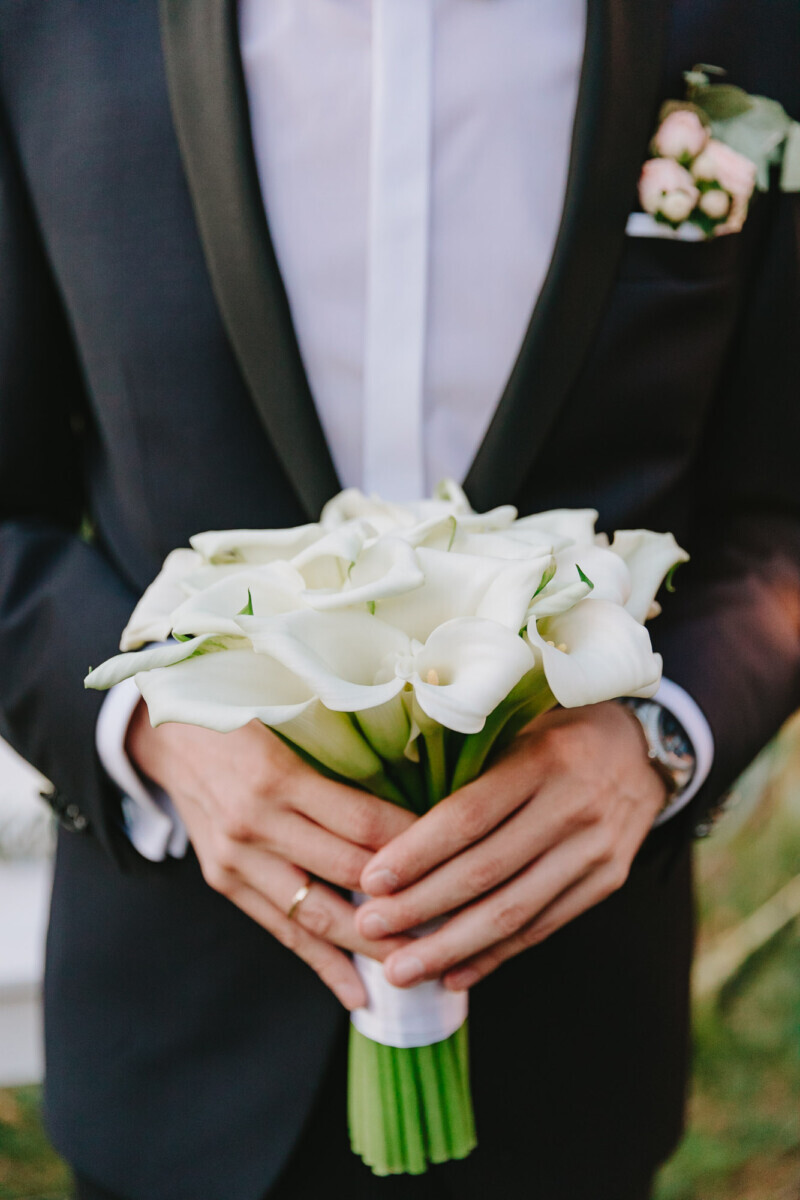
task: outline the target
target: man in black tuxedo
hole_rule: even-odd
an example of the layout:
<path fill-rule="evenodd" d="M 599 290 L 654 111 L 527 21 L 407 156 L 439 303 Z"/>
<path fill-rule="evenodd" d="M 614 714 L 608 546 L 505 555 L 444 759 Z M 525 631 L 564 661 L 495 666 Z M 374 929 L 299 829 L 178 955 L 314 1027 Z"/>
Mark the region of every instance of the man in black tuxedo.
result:
<path fill-rule="evenodd" d="M 51 801 L 61 820 L 46 975 L 47 1121 L 54 1143 L 78 1171 L 80 1196 L 156 1200 L 251 1200 L 312 1195 L 323 1187 L 354 1196 L 479 1197 L 492 1191 L 561 1200 L 640 1200 L 681 1133 L 688 1046 L 688 975 L 692 939 L 690 842 L 726 788 L 800 701 L 800 419 L 797 405 L 800 217 L 795 196 L 759 197 L 741 233 L 699 244 L 624 236 L 660 102 L 682 94 L 682 71 L 697 61 L 724 64 L 733 81 L 800 114 L 800 14 L 788 0 L 764 8 L 746 0 L 591 0 L 561 225 L 521 348 L 464 484 L 476 509 L 513 501 L 523 513 L 562 506 L 597 506 L 603 528 L 671 529 L 694 556 L 652 633 L 669 677 L 697 703 L 713 730 L 714 764 L 703 786 L 678 814 L 649 831 L 665 795 L 636 727 L 619 706 L 547 719 L 481 785 L 482 825 L 462 796 L 446 800 L 450 820 L 406 830 L 406 816 L 343 788 L 335 799 L 262 730 L 221 736 L 176 726 L 152 732 L 136 710 L 126 746 L 143 774 L 168 790 L 196 852 L 148 863 L 125 836 L 120 797 L 94 750 L 101 698 L 80 688 L 87 667 L 112 654 L 133 605 L 169 551 L 203 528 L 278 526 L 312 520 L 340 484 L 315 406 L 259 188 L 233 0 L 0 0 L 0 732 L 55 783 Z M 449 854 L 480 852 L 510 811 L 526 814 L 530 858 L 574 841 L 561 875 L 533 890 L 523 914 L 485 934 L 500 877 L 475 886 L 473 960 L 488 977 L 471 995 L 473 1072 L 480 1146 L 469 1160 L 433 1169 L 424 1179 L 375 1180 L 348 1151 L 344 1123 L 344 1009 L 302 961 L 303 957 L 351 1008 L 359 989 L 343 950 L 367 946 L 383 959 L 399 942 L 367 939 L 340 895 L 318 882 L 293 921 L 286 911 L 306 872 L 352 887 L 378 847 L 403 896 L 423 842 L 432 874 Z M 432 949 L 425 967 L 457 969 Z M 560 812 L 543 847 L 541 825 Z"/>

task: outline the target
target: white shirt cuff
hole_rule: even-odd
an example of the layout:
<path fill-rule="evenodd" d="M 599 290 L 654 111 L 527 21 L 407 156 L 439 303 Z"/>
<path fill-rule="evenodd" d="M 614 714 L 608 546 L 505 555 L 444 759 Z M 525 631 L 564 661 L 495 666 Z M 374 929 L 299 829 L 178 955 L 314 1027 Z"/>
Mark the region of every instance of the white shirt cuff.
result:
<path fill-rule="evenodd" d="M 128 726 L 141 696 L 131 677 L 112 687 L 105 698 L 96 724 L 96 745 L 101 764 L 111 779 L 122 791 L 122 811 L 127 836 L 136 850 L 150 861 L 162 861 L 168 856 L 179 858 L 186 853 L 188 839 L 184 825 L 167 794 L 154 784 L 145 782 L 135 769 L 124 750 Z"/>
<path fill-rule="evenodd" d="M 692 697 L 682 687 L 663 677 L 659 689 L 652 698 L 675 717 L 683 728 L 692 744 L 696 764 L 694 773 L 688 785 L 676 795 L 654 822 L 654 827 L 664 823 L 684 808 L 697 793 L 709 775 L 714 760 L 714 743 L 712 731 L 704 714 Z"/>

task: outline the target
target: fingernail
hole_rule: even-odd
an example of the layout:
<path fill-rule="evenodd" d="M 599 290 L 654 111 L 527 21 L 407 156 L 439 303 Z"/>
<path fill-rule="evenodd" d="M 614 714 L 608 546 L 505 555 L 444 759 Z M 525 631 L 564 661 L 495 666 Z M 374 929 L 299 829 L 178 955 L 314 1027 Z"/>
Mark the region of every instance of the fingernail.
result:
<path fill-rule="evenodd" d="M 447 989 L 453 991 L 464 991 L 475 985 L 479 980 L 479 975 L 476 969 L 468 968 L 461 971 L 451 973 L 446 976 L 443 981 Z"/>
<path fill-rule="evenodd" d="M 390 971 L 391 977 L 390 981 L 398 986 L 405 986 L 413 984 L 423 977 L 425 970 L 423 962 L 417 956 L 404 956 L 397 959 L 391 966 Z"/>
<path fill-rule="evenodd" d="M 387 923 L 378 913 L 368 913 L 360 919 L 359 924 L 362 935 L 368 938 L 380 938 L 386 935 L 389 931 Z"/>
<path fill-rule="evenodd" d="M 340 1001 L 349 1011 L 353 1011 L 365 1005 L 365 995 L 362 987 L 355 983 L 344 983 L 339 985 L 337 992 L 338 997 Z"/>
<path fill-rule="evenodd" d="M 399 885 L 399 880 L 395 873 L 387 869 L 380 869 L 368 873 L 363 880 L 363 885 L 368 895 L 384 895 L 395 891 Z"/>

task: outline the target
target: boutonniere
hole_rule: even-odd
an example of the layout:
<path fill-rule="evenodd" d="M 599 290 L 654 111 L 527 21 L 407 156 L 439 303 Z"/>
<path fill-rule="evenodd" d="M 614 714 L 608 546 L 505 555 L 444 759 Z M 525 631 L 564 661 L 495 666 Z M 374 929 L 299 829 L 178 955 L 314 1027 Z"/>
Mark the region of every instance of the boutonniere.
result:
<path fill-rule="evenodd" d="M 750 94 L 735 86 L 712 81 L 711 77 L 725 74 L 719 67 L 698 66 L 685 74 L 687 93 L 685 101 L 667 101 L 660 110 L 658 127 L 649 147 L 653 157 L 644 163 L 639 182 L 639 199 L 643 210 L 660 226 L 651 232 L 695 241 L 741 231 L 754 190 L 768 191 L 774 167 L 782 191 L 800 191 L 800 124 L 790 118 L 778 101 Z"/>

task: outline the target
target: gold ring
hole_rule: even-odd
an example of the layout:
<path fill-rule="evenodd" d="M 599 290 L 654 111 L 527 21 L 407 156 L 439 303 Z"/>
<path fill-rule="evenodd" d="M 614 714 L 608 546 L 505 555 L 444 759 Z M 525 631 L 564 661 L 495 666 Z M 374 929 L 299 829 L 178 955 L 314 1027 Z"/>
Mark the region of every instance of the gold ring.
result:
<path fill-rule="evenodd" d="M 288 919 L 293 919 L 302 903 L 307 897 L 310 891 L 311 881 L 307 882 L 309 883 L 304 884 L 297 890 L 292 899 L 287 914 Z"/>

